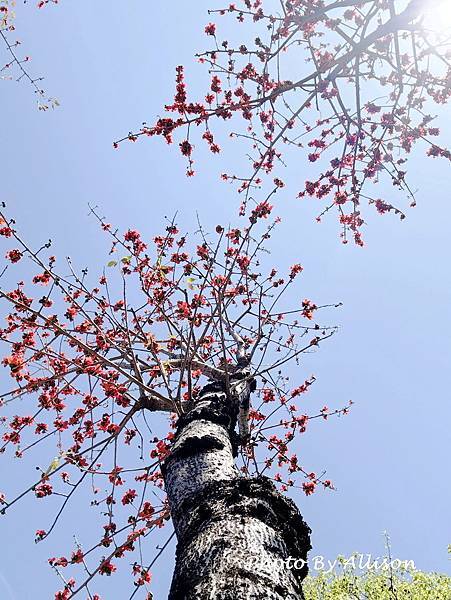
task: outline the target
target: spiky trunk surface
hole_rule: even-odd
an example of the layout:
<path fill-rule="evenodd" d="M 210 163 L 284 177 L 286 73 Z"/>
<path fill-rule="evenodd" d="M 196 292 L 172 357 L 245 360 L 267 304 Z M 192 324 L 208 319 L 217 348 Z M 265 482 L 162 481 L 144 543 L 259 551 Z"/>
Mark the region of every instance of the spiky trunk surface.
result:
<path fill-rule="evenodd" d="M 176 437 L 171 452 L 164 466 L 165 483 L 178 542 L 175 568 L 169 600 L 303 600 L 301 583 L 308 569 L 287 569 L 286 559 L 305 559 L 310 546 L 309 529 L 292 501 L 283 497 L 268 478 L 246 479 L 240 475 L 235 463 L 236 448 L 234 444 L 237 409 L 226 395 L 222 384 L 212 384 L 205 387 L 192 410 L 180 418 Z"/>

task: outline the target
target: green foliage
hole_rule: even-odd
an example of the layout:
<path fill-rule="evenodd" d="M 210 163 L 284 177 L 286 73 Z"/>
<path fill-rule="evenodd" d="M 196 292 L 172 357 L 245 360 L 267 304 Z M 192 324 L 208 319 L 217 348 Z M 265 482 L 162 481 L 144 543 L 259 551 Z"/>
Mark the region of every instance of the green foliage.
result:
<path fill-rule="evenodd" d="M 337 566 L 332 572 L 320 571 L 318 575 L 307 577 L 304 583 L 305 600 L 451 600 L 451 577 L 443 574 L 422 572 L 415 569 L 409 561 L 387 560 L 378 562 L 383 564 L 379 568 L 359 569 L 359 555 L 355 555 L 346 561 L 340 556 L 337 560 Z"/>

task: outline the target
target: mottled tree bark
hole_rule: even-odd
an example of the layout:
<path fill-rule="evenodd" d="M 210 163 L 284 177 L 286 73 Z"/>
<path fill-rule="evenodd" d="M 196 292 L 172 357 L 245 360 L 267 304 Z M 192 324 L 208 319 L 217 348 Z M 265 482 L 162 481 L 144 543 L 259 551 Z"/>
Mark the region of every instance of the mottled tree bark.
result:
<path fill-rule="evenodd" d="M 305 560 L 310 547 L 309 530 L 294 503 L 280 494 L 269 479 L 262 477 L 250 479 L 241 476 L 235 464 L 237 445 L 235 429 L 238 410 L 237 402 L 226 393 L 224 384 L 214 383 L 205 387 L 191 410 L 179 419 L 177 432 L 170 455 L 165 462 L 163 472 L 177 539 L 176 564 L 168 600 L 282 600 L 303 600 L 301 583 L 307 572 L 307 568 L 289 569 L 284 561 L 288 558 Z M 249 397 L 250 391 L 248 383 L 245 392 Z"/>

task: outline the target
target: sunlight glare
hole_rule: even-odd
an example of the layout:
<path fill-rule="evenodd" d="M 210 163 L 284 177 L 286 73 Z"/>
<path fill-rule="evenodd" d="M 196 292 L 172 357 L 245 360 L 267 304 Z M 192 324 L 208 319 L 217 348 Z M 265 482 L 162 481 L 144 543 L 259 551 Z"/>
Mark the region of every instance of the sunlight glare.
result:
<path fill-rule="evenodd" d="M 424 12 L 424 23 L 428 29 L 432 29 L 438 33 L 444 32 L 447 30 L 451 29 L 451 0 L 443 0 L 440 2 L 427 0 Z"/>

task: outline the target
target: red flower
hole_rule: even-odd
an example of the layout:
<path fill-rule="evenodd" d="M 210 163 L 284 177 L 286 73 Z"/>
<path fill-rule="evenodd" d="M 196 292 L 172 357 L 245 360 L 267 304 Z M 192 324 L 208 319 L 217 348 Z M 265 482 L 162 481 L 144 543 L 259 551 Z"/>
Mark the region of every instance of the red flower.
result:
<path fill-rule="evenodd" d="M 137 492 L 133 489 L 129 489 L 123 496 L 121 501 L 124 506 L 128 504 L 131 504 L 133 501 L 137 496 Z"/>
<path fill-rule="evenodd" d="M 22 257 L 23 256 L 21 252 L 17 249 L 13 249 L 6 253 L 6 258 L 12 262 L 10 263 L 17 263 Z"/>
<path fill-rule="evenodd" d="M 315 490 L 316 484 L 313 482 L 306 482 L 308 483 L 303 483 L 303 490 L 307 496 L 312 495 Z"/>
<path fill-rule="evenodd" d="M 191 155 L 193 147 L 189 142 L 188 140 L 185 140 L 179 144 L 180 149 L 182 154 L 189 157 Z"/>
<path fill-rule="evenodd" d="M 240 240 L 241 235 L 241 231 L 238 229 L 231 229 L 226 235 L 231 241 L 234 244 L 238 244 Z"/>
<path fill-rule="evenodd" d="M 208 260 L 209 256 L 209 250 L 207 245 L 206 244 L 202 244 L 202 245 L 197 246 L 196 252 L 199 257 L 203 260 Z"/>
<path fill-rule="evenodd" d="M 246 272 L 251 262 L 250 258 L 246 255 L 242 255 L 237 257 L 237 262 L 242 272 Z"/>
<path fill-rule="evenodd" d="M 302 272 L 303 271 L 303 267 L 299 264 L 296 264 L 291 267 L 290 275 L 290 279 L 294 279 L 298 273 Z"/>
<path fill-rule="evenodd" d="M 159 458 L 159 460 L 164 460 L 164 459 L 169 453 L 169 446 L 163 441 L 165 440 L 159 440 L 156 445 L 156 449 L 153 449 L 150 454 L 151 459 L 152 458 Z"/>
<path fill-rule="evenodd" d="M 191 310 L 190 307 L 187 302 L 183 301 L 178 301 L 177 304 L 177 315 L 179 319 L 189 318 L 191 314 Z"/>
<path fill-rule="evenodd" d="M 71 562 L 71 563 L 75 564 L 82 563 L 84 555 L 82 550 L 80 549 L 76 550 L 78 551 L 72 553 Z"/>
<path fill-rule="evenodd" d="M 150 502 L 146 501 L 143 505 L 141 510 L 139 514 L 139 517 L 143 519 L 148 519 L 153 515 L 154 511 L 154 509 L 150 503 Z"/>
<path fill-rule="evenodd" d="M 211 86 L 211 90 L 216 93 L 220 93 L 222 90 L 221 85 L 221 81 L 219 77 L 215 75 L 212 77 Z"/>
<path fill-rule="evenodd" d="M 135 230 L 130 230 L 130 229 L 125 233 L 124 238 L 126 241 L 130 241 L 134 242 L 138 240 L 139 240 L 140 236 L 139 232 Z"/>
<path fill-rule="evenodd" d="M 275 400 L 275 395 L 272 389 L 264 389 L 263 392 L 263 402 L 267 403 Z"/>
<path fill-rule="evenodd" d="M 51 278 L 50 272 L 46 271 L 44 273 L 36 275 L 33 279 L 32 281 L 35 285 L 39 283 L 43 285 L 47 285 L 49 282 Z"/>
<path fill-rule="evenodd" d="M 379 214 L 385 214 L 385 213 L 390 211 L 393 207 L 382 200 L 378 198 L 375 202 L 375 204 L 376 208 Z"/>
<path fill-rule="evenodd" d="M 43 539 L 46 535 L 46 531 L 41 529 L 39 530 L 37 530 L 35 534 L 35 542 L 37 542 Z"/>
<path fill-rule="evenodd" d="M 141 573 L 141 575 L 136 582 L 137 586 L 141 586 L 145 584 L 146 583 L 150 583 L 152 577 L 148 570 L 142 570 Z"/>
<path fill-rule="evenodd" d="M 265 200 L 257 205 L 253 210 L 251 214 L 250 221 L 254 224 L 258 218 L 265 218 L 271 213 L 273 206 L 269 204 L 267 200 Z"/>
<path fill-rule="evenodd" d="M 35 487 L 35 494 L 37 498 L 43 498 L 43 497 L 51 495 L 53 491 L 53 489 L 51 485 L 47 483 L 42 483 Z"/>
<path fill-rule="evenodd" d="M 302 302 L 302 316 L 306 318 L 311 320 L 313 317 L 313 311 L 317 309 L 317 305 L 313 303 L 310 300 L 306 299 Z"/>
<path fill-rule="evenodd" d="M 213 23 L 209 23 L 205 28 L 205 33 L 208 35 L 214 36 L 216 31 L 216 25 Z"/>
<path fill-rule="evenodd" d="M 116 566 L 112 563 L 108 561 L 104 561 L 101 565 L 99 569 L 99 573 L 103 575 L 107 575 L 109 576 L 114 572 L 117 570 Z"/>

